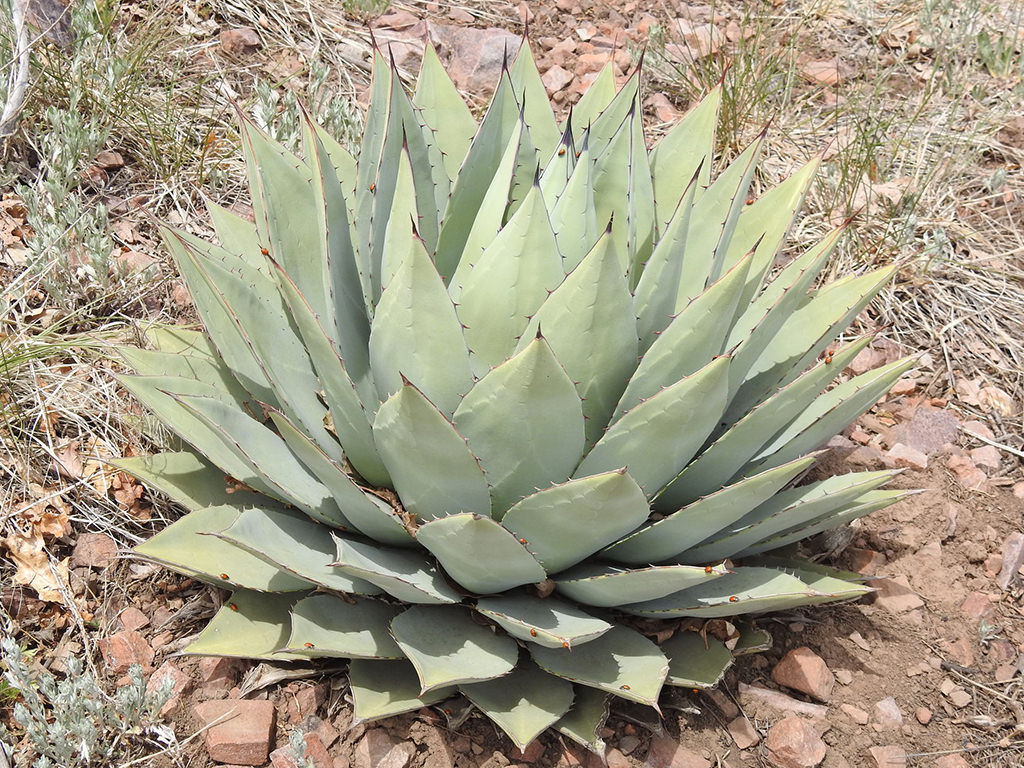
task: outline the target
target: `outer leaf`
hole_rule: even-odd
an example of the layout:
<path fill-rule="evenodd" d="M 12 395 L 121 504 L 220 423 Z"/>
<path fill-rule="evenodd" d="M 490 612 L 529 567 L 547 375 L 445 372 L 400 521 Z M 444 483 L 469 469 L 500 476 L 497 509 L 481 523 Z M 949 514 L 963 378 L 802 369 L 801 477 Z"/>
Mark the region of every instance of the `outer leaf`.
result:
<path fill-rule="evenodd" d="M 509 74 L 514 92 L 524 111 L 524 118 L 529 129 L 530 135 L 541 157 L 546 158 L 553 152 L 561 137 L 546 91 L 538 70 L 528 40 L 524 39 L 509 70 Z"/>
<path fill-rule="evenodd" d="M 582 403 L 573 383 L 555 358 L 547 342 L 539 337 L 521 352 L 486 375 L 466 396 L 454 414 L 454 426 L 465 437 L 472 452 L 478 459 L 490 486 L 493 513 L 499 520 L 507 509 L 534 490 L 567 480 L 579 462 L 584 450 L 584 425 Z"/>
<path fill-rule="evenodd" d="M 291 610 L 291 631 L 286 648 L 298 654 L 315 657 L 332 657 L 386 659 L 405 658 L 389 632 L 390 623 L 400 611 L 399 607 L 380 601 L 362 598 L 343 599 L 329 594 L 313 594 L 299 601 Z"/>
<path fill-rule="evenodd" d="M 532 663 L 527 666 L 519 666 L 504 678 L 459 686 L 461 692 L 504 731 L 521 750 L 566 713 L 573 703 L 573 686 L 566 681 L 543 672 Z"/>
<path fill-rule="evenodd" d="M 428 520 L 465 511 L 490 515 L 489 489 L 482 470 L 463 438 L 449 421 L 413 386 L 406 385 L 380 407 L 374 426 L 374 434 L 378 448 L 393 479 L 395 487 L 407 511 L 421 519 Z"/>
<path fill-rule="evenodd" d="M 657 708 L 658 696 L 668 671 L 668 661 L 656 645 L 638 633 L 619 624 L 597 639 L 572 649 L 555 649 L 534 645 L 529 646 L 533 658 L 541 668 L 557 676 Z"/>
<path fill-rule="evenodd" d="M 260 242 L 256 227 L 254 223 L 237 215 L 216 203 L 212 200 L 204 197 L 204 202 L 221 245 L 225 250 L 241 257 L 253 267 L 259 267 L 263 260 L 260 251 Z"/>
<path fill-rule="evenodd" d="M 337 560 L 333 565 L 345 573 L 365 580 L 380 587 L 400 601 L 410 603 L 434 605 L 459 602 L 461 598 L 445 581 L 430 561 L 421 553 L 386 548 L 355 540 L 337 538 Z"/>
<path fill-rule="evenodd" d="M 423 121 L 431 130 L 426 136 L 427 141 L 439 149 L 448 178 L 455 179 L 472 142 L 477 126 L 474 118 L 443 67 L 432 45 L 428 43 L 424 49 L 424 54 L 413 102 Z"/>
<path fill-rule="evenodd" d="M 726 573 L 724 567 L 709 569 L 693 566 L 654 566 L 633 570 L 627 570 L 596 564 L 580 566 L 560 575 L 556 582 L 556 589 L 581 604 L 611 608 L 625 604 L 660 598 L 719 577 Z"/>
<path fill-rule="evenodd" d="M 449 576 L 468 591 L 483 594 L 497 593 L 514 587 L 543 581 L 546 576 L 544 569 L 515 536 L 491 518 L 476 514 L 452 514 L 422 525 L 417 532 L 417 541 L 436 557 Z"/>
<path fill-rule="evenodd" d="M 392 620 L 392 635 L 416 669 L 421 685 L 420 695 L 446 686 L 488 680 L 505 675 L 515 667 L 519 649 L 513 639 L 493 633 L 491 629 L 475 622 L 467 610 L 454 606 L 433 607 L 412 606 Z"/>
<path fill-rule="evenodd" d="M 420 695 L 420 684 L 414 668 L 408 661 L 392 661 L 353 659 L 349 666 L 349 682 L 353 698 L 354 715 L 361 722 L 377 720 L 422 708 L 442 701 L 455 693 L 455 688 L 441 688 Z"/>
<path fill-rule="evenodd" d="M 520 640 L 554 648 L 570 647 L 591 641 L 611 629 L 613 625 L 608 622 L 590 615 L 571 603 L 564 602 L 552 597 L 542 599 L 526 595 L 509 595 L 500 597 L 484 598 L 477 601 L 476 610 L 494 621 L 512 636 Z"/>
<path fill-rule="evenodd" d="M 616 99 L 616 86 L 614 69 L 610 61 L 601 70 L 598 75 L 573 107 L 570 115 L 562 130 L 575 126 L 573 136 L 576 141 L 580 140 L 584 131 L 588 131 L 591 126 L 609 107 Z M 636 89 L 633 79 L 622 90 L 630 89 L 622 99 L 626 109 Z M 620 110 L 619 123 L 628 110 Z M 608 138 L 614 130 L 616 124 L 608 134 Z"/>
<path fill-rule="evenodd" d="M 734 658 L 733 654 L 722 642 L 712 637 L 703 636 L 697 632 L 681 631 L 661 645 L 662 650 L 669 656 L 670 664 L 666 684 L 691 688 L 710 689 L 717 685 L 733 662 Z"/>
<path fill-rule="evenodd" d="M 273 504 L 271 499 L 261 494 L 229 484 L 223 470 L 218 469 L 196 453 L 184 451 L 180 452 L 166 452 L 153 455 L 118 459 L 109 463 L 140 479 L 148 486 L 158 489 L 179 503 L 194 510 L 204 507 L 231 504 L 239 506 L 256 503 Z"/>
<path fill-rule="evenodd" d="M 191 655 L 202 655 L 283 661 L 297 660 L 304 657 L 282 651 L 288 636 L 290 624 L 290 609 L 297 595 L 268 595 L 263 593 L 240 590 L 234 593 L 195 640 L 180 653 Z"/>

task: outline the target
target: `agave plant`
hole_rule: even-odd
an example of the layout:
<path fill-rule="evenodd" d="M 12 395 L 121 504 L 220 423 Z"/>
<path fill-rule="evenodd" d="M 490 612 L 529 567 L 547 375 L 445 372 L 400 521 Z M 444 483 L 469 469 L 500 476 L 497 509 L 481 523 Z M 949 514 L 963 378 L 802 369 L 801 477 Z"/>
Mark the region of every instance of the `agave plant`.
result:
<path fill-rule="evenodd" d="M 619 89 L 606 68 L 558 127 L 527 44 L 506 69 L 478 127 L 429 45 L 413 96 L 378 52 L 359 160 L 309 121 L 300 158 L 241 120 L 255 224 L 210 204 L 219 246 L 170 228 L 163 233 L 205 325 L 205 333 L 175 328 L 154 329 L 151 350 L 120 350 L 137 374 L 122 383 L 191 447 L 120 463 L 193 511 L 136 549 L 139 555 L 233 592 L 187 652 L 285 661 L 346 657 L 355 715 L 369 721 L 463 695 L 522 747 L 551 726 L 595 749 L 610 695 L 657 707 L 662 686 L 714 686 L 735 653 L 763 642 L 754 629 L 727 644 L 700 629 L 702 621 L 860 596 L 868 589 L 845 575 L 795 558 L 793 543 L 891 504 L 901 492 L 881 489 L 893 473 L 864 471 L 801 484 L 818 447 L 874 403 L 911 364 L 906 360 L 834 383 L 870 338 L 829 346 L 894 273 L 889 267 L 816 285 L 841 229 L 775 270 L 775 260 L 818 164 L 815 160 L 749 203 L 762 136 L 715 176 L 710 169 L 720 91 L 715 89 L 648 152 L 642 127 L 638 72 Z"/>

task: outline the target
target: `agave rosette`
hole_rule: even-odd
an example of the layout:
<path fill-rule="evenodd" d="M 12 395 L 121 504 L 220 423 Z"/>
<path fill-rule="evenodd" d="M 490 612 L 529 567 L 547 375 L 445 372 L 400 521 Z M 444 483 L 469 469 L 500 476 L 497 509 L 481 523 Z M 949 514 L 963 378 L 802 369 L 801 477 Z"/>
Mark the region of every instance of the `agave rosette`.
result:
<path fill-rule="evenodd" d="M 371 720 L 436 703 L 460 691 L 522 747 L 550 726 L 596 749 L 609 695 L 656 706 L 663 685 L 711 686 L 734 656 L 716 639 L 684 631 L 659 644 L 637 629 L 659 619 L 726 617 L 856 597 L 867 589 L 835 572 L 772 551 L 890 504 L 901 492 L 881 489 L 893 473 L 868 471 L 797 485 L 815 459 L 812 452 L 876 401 L 911 364 L 904 360 L 834 383 L 868 338 L 822 353 L 894 273 L 889 267 L 815 286 L 841 231 L 833 232 L 773 274 L 773 264 L 818 164 L 814 160 L 748 205 L 761 138 L 714 176 L 710 170 L 720 90 L 714 90 L 648 152 L 641 122 L 638 72 L 617 91 L 611 69 L 603 71 L 559 128 L 527 45 L 503 74 L 479 127 L 429 47 L 412 97 L 378 52 L 359 161 L 311 121 L 305 124 L 302 157 L 292 155 L 244 119 L 241 130 L 256 223 L 209 205 L 220 245 L 168 228 L 163 233 L 205 325 L 205 333 L 162 327 L 149 332 L 153 350 L 122 349 L 136 373 L 123 384 L 192 447 L 120 463 L 193 511 L 136 549 L 138 554 L 234 592 L 186 652 L 265 659 L 347 658 L 356 717 Z M 741 648 L 761 641 L 745 634 Z"/>

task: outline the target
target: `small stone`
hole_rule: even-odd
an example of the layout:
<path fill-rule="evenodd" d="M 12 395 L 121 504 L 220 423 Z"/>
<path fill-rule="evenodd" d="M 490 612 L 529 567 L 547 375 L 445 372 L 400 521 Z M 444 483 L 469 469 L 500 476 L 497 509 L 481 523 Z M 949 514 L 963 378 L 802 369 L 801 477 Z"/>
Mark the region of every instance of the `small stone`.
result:
<path fill-rule="evenodd" d="M 827 752 L 827 748 L 818 731 L 811 723 L 801 718 L 790 715 L 777 722 L 768 732 L 765 743 L 768 750 L 767 759 L 778 768 L 813 768 L 823 761 Z"/>
<path fill-rule="evenodd" d="M 991 616 L 994 611 L 994 607 L 987 594 L 979 592 L 973 592 L 960 604 L 960 610 L 967 616 L 972 619 L 978 620 Z"/>
<path fill-rule="evenodd" d="M 853 675 L 851 671 L 846 669 L 837 669 L 834 674 L 839 683 L 845 686 L 852 684 L 853 680 Z"/>
<path fill-rule="evenodd" d="M 934 768 L 971 768 L 970 764 L 962 755 L 956 754 L 949 754 L 939 758 L 933 763 Z"/>
<path fill-rule="evenodd" d="M 1005 590 L 1010 586 L 1024 562 L 1024 533 L 1014 532 L 1007 537 L 1002 546 L 1002 563 L 999 575 L 996 582 L 1000 589 Z"/>
<path fill-rule="evenodd" d="M 403 742 L 396 745 L 387 753 L 385 757 L 375 768 L 406 768 L 411 761 L 416 752 L 416 746 L 410 742 Z"/>
<path fill-rule="evenodd" d="M 909 395 L 916 391 L 918 385 L 916 380 L 912 378 L 903 377 L 896 382 L 889 391 L 889 394 L 893 396 L 904 396 Z"/>
<path fill-rule="evenodd" d="M 712 763 L 700 754 L 684 747 L 676 740 L 664 734 L 653 737 L 644 764 L 644 768 L 711 768 Z"/>
<path fill-rule="evenodd" d="M 171 661 L 165 661 L 152 675 L 147 682 L 147 693 L 153 694 L 159 691 L 170 680 L 170 697 L 158 713 L 164 717 L 172 713 L 180 705 L 180 696 L 188 692 L 192 686 L 192 681 L 189 675 L 182 671 Z"/>
<path fill-rule="evenodd" d="M 886 363 L 886 357 L 884 352 L 869 346 L 860 351 L 855 357 L 853 361 L 847 366 L 846 371 L 854 376 L 862 374 L 881 366 Z"/>
<path fill-rule="evenodd" d="M 931 456 L 942 451 L 944 447 L 957 441 L 959 432 L 959 423 L 956 417 L 950 412 L 927 407 L 919 407 L 914 412 L 910 420 L 893 429 L 893 440 L 921 452 L 927 456 Z"/>
<path fill-rule="evenodd" d="M 865 711 L 855 706 L 848 704 L 843 704 L 839 707 L 851 720 L 859 725 L 866 725 L 869 720 L 869 714 Z"/>
<path fill-rule="evenodd" d="M 724 717 L 730 720 L 740 716 L 740 710 L 729 696 L 716 687 L 703 692 L 715 705 L 720 711 Z"/>
<path fill-rule="evenodd" d="M 898 576 L 891 579 L 886 578 L 876 579 L 870 582 L 870 586 L 877 590 L 873 596 L 875 605 L 892 613 L 903 613 L 923 606 L 924 602 L 910 587 L 909 582 L 905 576 Z"/>
<path fill-rule="evenodd" d="M 623 754 L 628 755 L 635 751 L 641 742 L 635 735 L 625 735 L 620 740 L 618 745 Z"/>
<path fill-rule="evenodd" d="M 543 755 L 545 750 L 543 744 L 537 739 L 534 740 L 528 744 L 525 750 L 521 750 L 514 746 L 509 756 L 513 760 L 528 763 L 536 763 Z"/>
<path fill-rule="evenodd" d="M 973 463 L 979 468 L 988 472 L 994 472 L 999 470 L 1001 466 L 1001 457 L 998 449 L 993 446 L 987 445 L 970 450 L 970 456 Z"/>
<path fill-rule="evenodd" d="M 886 697 L 874 705 L 875 720 L 879 730 L 889 730 L 899 728 L 903 721 L 902 713 L 894 697 Z"/>
<path fill-rule="evenodd" d="M 947 465 L 951 471 L 955 473 L 960 484 L 965 488 L 971 490 L 978 490 L 982 488 L 987 481 L 987 477 L 985 473 L 976 466 L 971 459 L 965 456 L 952 455 L 948 458 Z"/>
<path fill-rule="evenodd" d="M 835 678 L 822 658 L 808 647 L 799 647 L 788 652 L 772 670 L 772 679 L 779 684 L 806 694 L 822 702 L 830 702 L 835 682 Z"/>
<path fill-rule="evenodd" d="M 990 554 L 985 560 L 983 565 L 986 577 L 990 578 L 994 578 L 999 574 L 1002 569 L 1003 563 L 1003 558 L 1001 554 Z"/>
<path fill-rule="evenodd" d="M 311 686 L 307 685 L 300 688 L 296 693 L 293 700 L 295 709 L 296 710 L 294 720 L 297 721 L 316 713 L 325 702 L 327 697 L 327 687 L 325 683 Z"/>
<path fill-rule="evenodd" d="M 199 658 L 198 669 L 201 682 L 205 684 L 213 684 L 217 687 L 229 689 L 235 685 L 240 671 L 240 661 L 234 658 L 213 656 Z"/>
<path fill-rule="evenodd" d="M 875 469 L 884 466 L 884 454 L 876 447 L 872 445 L 866 445 L 855 449 L 846 456 L 845 461 L 852 466 L 870 469 Z"/>
<path fill-rule="evenodd" d="M 105 170 L 116 170 L 124 166 L 124 160 L 122 155 L 118 152 L 110 150 L 102 150 L 95 155 L 94 163 L 99 167 Z"/>
<path fill-rule="evenodd" d="M 870 747 L 869 752 L 875 763 L 876 768 L 902 768 L 907 765 L 906 753 L 903 747 L 892 745 Z"/>
<path fill-rule="evenodd" d="M 956 687 L 948 695 L 949 700 L 955 707 L 960 708 L 965 707 L 973 701 L 972 696 L 964 688 Z"/>
<path fill-rule="evenodd" d="M 849 639 L 864 651 L 871 652 L 871 647 L 867 641 L 859 632 L 855 631 L 849 635 Z"/>
<path fill-rule="evenodd" d="M 120 613 L 118 617 L 122 627 L 127 630 L 138 630 L 146 626 L 150 623 L 150 619 L 136 607 L 129 607 Z"/>
<path fill-rule="evenodd" d="M 390 733 L 382 728 L 374 728 L 367 731 L 356 746 L 354 754 L 354 768 L 377 768 L 396 744 Z"/>
<path fill-rule="evenodd" d="M 98 646 L 107 667 L 112 674 L 119 675 L 124 674 L 132 664 L 139 664 L 146 671 L 152 668 L 154 657 L 153 649 L 139 632 L 132 630 L 126 630 L 106 638 L 101 638 L 98 642 Z"/>
<path fill-rule="evenodd" d="M 933 716 L 931 710 L 925 707 L 918 707 L 915 711 L 915 717 L 920 724 L 927 725 L 931 720 Z"/>
<path fill-rule="evenodd" d="M 614 747 L 608 749 L 605 754 L 605 763 L 608 768 L 632 768 L 632 764 L 622 751 Z"/>
<path fill-rule="evenodd" d="M 105 568 L 116 560 L 118 551 L 117 545 L 111 537 L 101 533 L 84 533 L 79 535 L 73 551 L 69 565 L 73 568 L 85 566 L 96 569 Z"/>
<path fill-rule="evenodd" d="M 918 471 L 924 471 L 928 465 L 928 456 L 922 452 L 901 443 L 896 443 L 892 447 L 886 454 L 895 466 L 912 469 Z"/>
<path fill-rule="evenodd" d="M 737 747 L 742 750 L 753 746 L 760 742 L 761 736 L 746 717 L 738 717 L 728 723 L 727 728 Z"/>
<path fill-rule="evenodd" d="M 956 640 L 944 643 L 945 648 L 950 657 L 959 664 L 964 667 L 970 667 L 974 665 L 975 659 L 974 648 L 970 640 L 963 636 L 959 636 Z"/>
<path fill-rule="evenodd" d="M 547 70 L 541 78 L 542 82 L 550 95 L 564 89 L 573 79 L 573 74 L 564 68 L 556 64 Z"/>
<path fill-rule="evenodd" d="M 262 44 L 258 32 L 250 27 L 239 27 L 231 29 L 222 30 L 219 37 L 221 46 L 226 53 L 237 56 L 248 54 L 258 50 Z"/>
<path fill-rule="evenodd" d="M 307 733 L 304 737 L 305 743 L 304 756 L 312 768 L 333 768 L 333 761 L 326 747 L 316 733 Z M 293 749 L 290 744 L 276 750 L 269 755 L 274 768 L 296 768 L 297 764 Z"/>
<path fill-rule="evenodd" d="M 827 716 L 827 708 L 821 705 L 800 701 L 783 693 L 758 686 L 747 685 L 740 681 L 738 688 L 741 701 L 748 699 L 755 700 L 782 712 L 790 712 L 807 715 L 812 717 L 823 718 Z"/>
<path fill-rule="evenodd" d="M 846 549 L 845 554 L 849 567 L 853 570 L 864 575 L 875 575 L 878 569 L 887 563 L 887 559 L 884 554 L 868 549 L 851 547 Z"/>
<path fill-rule="evenodd" d="M 274 705 L 268 700 L 233 700 L 204 701 L 195 707 L 195 716 L 205 725 L 215 723 L 205 731 L 206 746 L 211 759 L 218 762 L 252 766 L 263 766 L 269 758 L 270 748 L 276 717 Z"/>
<path fill-rule="evenodd" d="M 1014 496 L 1020 499 L 1024 499 L 1024 481 L 1016 482 L 1012 487 L 1012 492 Z"/>

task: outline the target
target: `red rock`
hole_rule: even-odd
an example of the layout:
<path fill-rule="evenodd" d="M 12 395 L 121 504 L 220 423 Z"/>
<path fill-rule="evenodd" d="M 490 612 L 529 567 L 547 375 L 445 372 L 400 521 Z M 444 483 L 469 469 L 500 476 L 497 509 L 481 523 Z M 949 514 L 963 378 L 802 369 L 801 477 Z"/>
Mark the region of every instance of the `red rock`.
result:
<path fill-rule="evenodd" d="M 866 725 L 869 720 L 869 714 L 865 711 L 855 706 L 848 704 L 843 704 L 839 707 L 851 720 L 859 725 Z"/>
<path fill-rule="evenodd" d="M 907 765 L 906 753 L 903 747 L 892 745 L 870 747 L 869 752 L 877 768 L 902 768 Z"/>
<path fill-rule="evenodd" d="M 915 717 L 921 725 L 927 725 L 931 720 L 933 716 L 931 710 L 925 707 L 918 707 L 915 711 Z"/>
<path fill-rule="evenodd" d="M 753 746 L 760 742 L 761 737 L 748 718 L 740 716 L 736 718 L 728 723 L 727 728 L 737 747 L 742 750 Z"/>
<path fill-rule="evenodd" d="M 146 671 L 151 670 L 154 657 L 154 652 L 143 636 L 135 630 L 125 630 L 109 637 L 99 639 L 98 644 L 99 649 L 110 672 L 115 675 L 120 675 L 126 672 L 132 664 L 139 664 Z"/>
<path fill-rule="evenodd" d="M 212 760 L 219 762 L 226 762 L 252 766 L 263 766 L 269 758 L 270 747 L 273 736 L 276 717 L 276 710 L 271 702 L 264 700 L 219 700 L 202 702 L 195 707 L 195 716 L 205 725 L 211 725 L 205 732 L 206 748 Z"/>
<path fill-rule="evenodd" d="M 893 396 L 903 396 L 911 394 L 917 390 L 917 383 L 915 379 L 905 377 L 898 380 L 889 391 L 889 394 Z"/>
<path fill-rule="evenodd" d="M 983 564 L 986 576 L 990 578 L 995 578 L 1003 568 L 1003 557 L 999 554 L 991 554 L 986 559 Z"/>
<path fill-rule="evenodd" d="M 507 52 L 510 58 L 518 50 L 521 37 L 499 28 L 479 29 L 467 27 L 438 24 L 432 26 L 444 49 L 448 51 L 448 73 L 456 86 L 463 90 L 479 93 L 489 93 L 500 76 Z"/>
<path fill-rule="evenodd" d="M 800 701 L 780 692 L 758 686 L 748 685 L 740 682 L 738 688 L 741 701 L 748 699 L 760 702 L 782 712 L 791 712 L 803 714 L 813 717 L 824 718 L 827 713 L 827 708 L 821 705 Z"/>
<path fill-rule="evenodd" d="M 822 658 L 809 648 L 799 647 L 788 652 L 772 670 L 772 679 L 779 684 L 806 694 L 822 702 L 830 702 L 835 684 L 835 679 Z"/>
<path fill-rule="evenodd" d="M 884 466 L 884 454 L 876 447 L 872 445 L 866 445 L 855 449 L 846 456 L 845 461 L 852 466 L 870 469 L 876 469 Z"/>
<path fill-rule="evenodd" d="M 528 763 L 533 763 L 540 759 L 544 753 L 544 745 L 537 739 L 528 744 L 525 750 L 521 750 L 517 747 L 514 747 L 509 755 L 511 759 Z"/>
<path fill-rule="evenodd" d="M 987 445 L 970 450 L 970 456 L 973 463 L 979 468 L 988 472 L 994 472 L 1000 469 L 1001 465 L 1001 457 L 997 448 L 989 445 Z"/>
<path fill-rule="evenodd" d="M 416 25 L 420 21 L 417 17 L 408 11 L 402 10 L 397 10 L 379 17 L 374 23 L 374 27 L 393 30 L 405 29 Z"/>
<path fill-rule="evenodd" d="M 1024 533 L 1014 532 L 1007 537 L 1002 546 L 1002 563 L 999 575 L 996 582 L 1000 589 L 1006 590 L 1014 580 L 1024 562 Z"/>
<path fill-rule="evenodd" d="M 740 710 L 730 697 L 717 688 L 706 690 L 703 694 L 709 698 L 727 719 L 734 719 L 740 715 Z"/>
<path fill-rule="evenodd" d="M 122 155 L 118 152 L 110 150 L 102 150 L 95 155 L 94 163 L 99 167 L 105 170 L 117 170 L 124 166 L 124 160 Z"/>
<path fill-rule="evenodd" d="M 221 687 L 231 688 L 236 683 L 241 667 L 240 660 L 227 657 L 209 656 L 200 658 L 198 665 L 200 680 L 203 684 L 219 683 Z"/>
<path fill-rule="evenodd" d="M 604 757 L 607 768 L 632 768 L 632 763 L 623 752 L 616 748 L 609 748 L 606 752 Z"/>
<path fill-rule="evenodd" d="M 573 78 L 573 74 L 557 64 L 548 69 L 541 78 L 542 81 L 549 94 L 553 94 L 561 90 L 571 82 Z"/>
<path fill-rule="evenodd" d="M 823 761 L 827 752 L 827 748 L 818 731 L 810 722 L 796 716 L 787 716 L 770 728 L 765 741 L 768 750 L 767 757 L 768 761 L 779 768 L 813 768 Z"/>
<path fill-rule="evenodd" d="M 960 708 L 966 707 L 968 705 L 973 701 L 971 694 L 961 687 L 957 687 L 948 693 L 948 697 L 950 701 L 955 707 Z"/>
<path fill-rule="evenodd" d="M 894 697 L 889 696 L 883 699 L 875 704 L 874 708 L 876 725 L 876 730 L 889 730 L 899 728 L 903 721 L 902 713 Z"/>
<path fill-rule="evenodd" d="M 396 744 L 390 733 L 383 728 L 374 728 L 367 731 L 357 745 L 354 754 L 354 768 L 377 768 Z"/>
<path fill-rule="evenodd" d="M 966 488 L 972 490 L 977 490 L 983 487 L 987 481 L 987 477 L 983 471 L 977 468 L 969 457 L 953 455 L 947 461 L 947 465 L 957 476 L 959 482 Z"/>
<path fill-rule="evenodd" d="M 960 754 L 949 754 L 936 759 L 933 764 L 934 768 L 971 768 L 971 764 Z"/>
<path fill-rule="evenodd" d="M 990 640 L 988 647 L 988 658 L 996 664 L 1001 664 L 1013 661 L 1017 658 L 1017 650 L 1010 641 L 1000 638 Z"/>
<path fill-rule="evenodd" d="M 903 576 L 899 576 L 892 579 L 885 578 L 872 580 L 869 585 L 877 590 L 872 597 L 875 605 L 893 613 L 903 613 L 923 606 L 924 602 L 910 587 L 907 578 Z"/>
<path fill-rule="evenodd" d="M 973 666 L 975 660 L 974 647 L 970 640 L 962 636 L 958 636 L 954 641 L 948 641 L 944 643 L 946 651 L 953 660 L 962 666 L 967 667 Z"/>
<path fill-rule="evenodd" d="M 111 537 L 101 533 L 84 533 L 79 535 L 69 563 L 72 568 L 84 566 L 97 569 L 105 568 L 116 560 L 118 552 L 118 546 Z"/>
<path fill-rule="evenodd" d="M 296 722 L 310 715 L 314 715 L 326 701 L 327 695 L 327 686 L 324 682 L 316 685 L 304 685 L 295 693 L 294 698 L 289 701 L 290 718 Z"/>
<path fill-rule="evenodd" d="M 150 622 L 149 618 L 137 608 L 133 607 L 128 607 L 119 614 L 118 618 L 123 628 L 127 630 L 137 630 L 147 626 Z"/>
<path fill-rule="evenodd" d="M 886 364 L 886 357 L 884 352 L 869 346 L 859 352 L 847 367 L 846 372 L 855 376 L 862 374 Z"/>
<path fill-rule="evenodd" d="M 977 592 L 973 592 L 960 604 L 960 609 L 967 617 L 977 620 L 991 616 L 994 611 L 993 604 L 985 593 Z"/>
<path fill-rule="evenodd" d="M 305 742 L 304 757 L 312 768 L 333 768 L 333 759 L 329 754 L 325 746 L 316 733 L 307 733 L 304 737 Z M 297 764 L 293 749 L 290 744 L 271 752 L 270 757 L 273 768 L 296 768 Z"/>
<path fill-rule="evenodd" d="M 237 56 L 251 53 L 261 47 L 262 43 L 258 32 L 250 27 L 239 27 L 231 29 L 222 30 L 219 37 L 221 46 L 227 53 Z"/>
<path fill-rule="evenodd" d="M 180 704 L 180 696 L 188 692 L 192 686 L 192 681 L 189 675 L 182 671 L 171 661 L 167 661 L 152 674 L 147 683 L 147 692 L 152 694 L 158 691 L 169 679 L 171 682 L 170 697 L 158 713 L 165 717 L 175 711 Z"/>
<path fill-rule="evenodd" d="M 884 554 L 868 549 L 849 547 L 844 551 L 850 568 L 864 575 L 874 575 L 878 569 L 887 563 L 887 559 Z"/>
<path fill-rule="evenodd" d="M 893 463 L 897 467 L 908 468 L 918 471 L 924 471 L 928 465 L 928 458 L 924 453 L 901 443 L 897 442 L 891 448 L 886 455 Z"/>
<path fill-rule="evenodd" d="M 892 430 L 893 442 L 899 442 L 928 456 L 941 452 L 947 446 L 956 443 L 959 431 L 959 423 L 954 415 L 946 411 L 923 406 L 916 409 L 910 419 Z"/>
<path fill-rule="evenodd" d="M 801 74 L 807 79 L 815 83 L 823 85 L 837 85 L 841 79 L 838 60 L 832 58 L 831 60 L 813 61 L 807 62 L 801 70 Z"/>
<path fill-rule="evenodd" d="M 663 734 L 653 737 L 643 768 L 711 768 L 711 763 L 698 753 L 684 747 L 669 736 Z"/>

